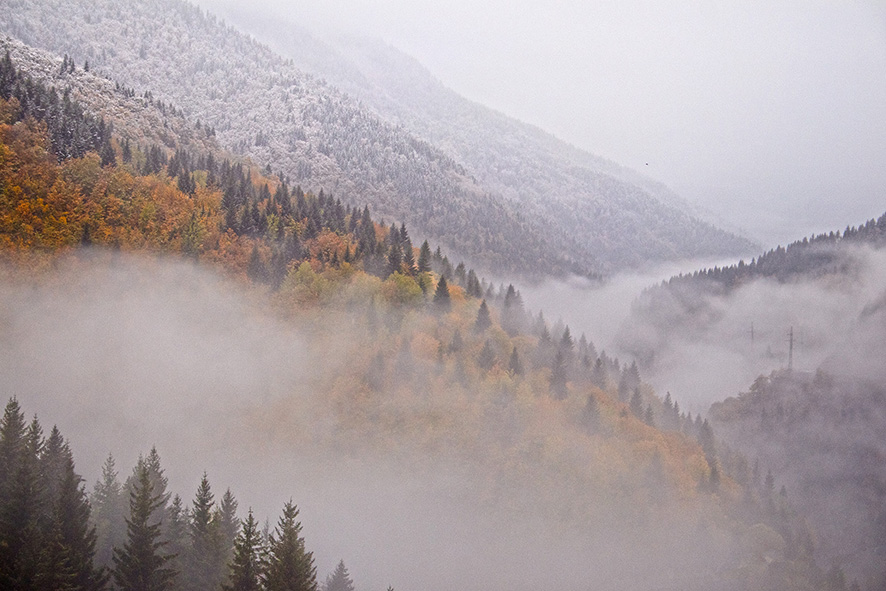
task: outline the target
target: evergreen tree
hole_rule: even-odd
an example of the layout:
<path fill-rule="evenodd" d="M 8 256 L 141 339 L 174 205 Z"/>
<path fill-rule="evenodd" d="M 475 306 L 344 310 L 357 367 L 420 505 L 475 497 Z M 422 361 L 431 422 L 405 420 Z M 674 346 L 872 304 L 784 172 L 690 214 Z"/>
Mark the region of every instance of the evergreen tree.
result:
<path fill-rule="evenodd" d="M 570 356 L 574 350 L 574 341 L 572 337 L 568 325 L 564 330 L 563 334 L 560 341 L 560 349 L 568 356 Z"/>
<path fill-rule="evenodd" d="M 407 238 L 402 245 L 402 252 L 403 266 L 407 274 L 414 276 L 416 272 L 416 264 L 412 244 Z"/>
<path fill-rule="evenodd" d="M 113 575 L 117 585 L 121 591 L 165 591 L 170 588 L 177 573 L 166 565 L 172 557 L 162 552 L 165 542 L 161 540 L 161 523 L 154 520 L 156 515 L 161 513 L 166 502 L 165 495 L 157 491 L 152 478 L 150 465 L 142 460 L 137 468 L 136 478 L 130 496 L 130 516 L 127 520 L 127 540 L 122 548 L 115 548 L 113 557 L 114 567 Z"/>
<path fill-rule="evenodd" d="M 451 341 L 448 347 L 448 353 L 458 353 L 463 350 L 464 346 L 464 341 L 461 334 L 460 329 L 456 328 L 455 332 Z"/>
<path fill-rule="evenodd" d="M 504 299 L 501 318 L 501 326 L 512 337 L 521 332 L 525 319 L 525 313 L 521 297 L 512 284 L 508 286 Z"/>
<path fill-rule="evenodd" d="M 190 545 L 185 563 L 185 587 L 197 591 L 211 591 L 218 588 L 224 573 L 220 565 L 222 560 L 218 522 L 213 517 L 214 497 L 205 471 L 193 500 L 189 530 Z"/>
<path fill-rule="evenodd" d="M 110 141 L 110 137 L 108 135 L 103 142 L 100 151 L 100 162 L 102 167 L 116 165 L 116 154 Z"/>
<path fill-rule="evenodd" d="M 522 376 L 524 372 L 522 364 L 518 355 L 516 347 L 514 347 L 511 355 L 509 361 L 508 368 L 508 372 L 513 376 Z"/>
<path fill-rule="evenodd" d="M 62 456 L 62 468 L 53 510 L 53 523 L 43 546 L 41 565 L 35 578 L 39 587 L 50 589 L 72 588 L 81 591 L 98 591 L 104 588 L 108 577 L 103 568 L 94 566 L 96 543 L 96 531 L 90 520 L 90 507 L 85 491 L 82 486 L 82 478 L 75 472 L 73 458 L 66 444 L 67 453 Z"/>
<path fill-rule="evenodd" d="M 222 587 L 226 591 L 260 591 L 262 586 L 264 567 L 261 559 L 262 549 L 262 536 L 257 527 L 251 507 L 246 520 L 242 523 L 242 527 L 234 545 L 234 554 L 230 564 L 229 584 Z"/>
<path fill-rule="evenodd" d="M 445 278 L 442 274 L 437 284 L 434 296 L 433 301 L 438 310 L 445 312 L 448 312 L 451 308 L 451 303 L 449 289 Z"/>
<path fill-rule="evenodd" d="M 96 526 L 97 541 L 96 546 L 96 564 L 109 569 L 112 565 L 113 548 L 122 545 L 126 535 L 126 525 L 125 521 L 126 507 L 122 486 L 118 480 L 113 456 L 109 454 L 103 466 L 101 479 L 95 484 L 91 498 L 91 502 L 93 509 L 93 519 Z"/>
<path fill-rule="evenodd" d="M 567 389 L 568 369 L 566 357 L 562 351 L 558 350 L 555 355 L 551 369 L 550 384 L 551 391 L 556 399 L 561 400 L 565 399 L 568 393 Z"/>
<path fill-rule="evenodd" d="M 297 521 L 298 511 L 295 505 L 290 501 L 284 506 L 283 513 L 277 524 L 274 534 L 269 537 L 269 550 L 266 577 L 266 591 L 317 591 L 316 572 L 312 553 L 306 551 L 304 539 L 300 536 L 301 530 L 301 523 Z"/>
<path fill-rule="evenodd" d="M 481 333 L 491 326 L 492 322 L 490 313 L 487 305 L 485 299 L 481 303 L 474 326 L 475 332 Z"/>
<path fill-rule="evenodd" d="M 324 591 L 355 591 L 355 587 L 346 567 L 342 559 L 340 561 L 335 570 L 327 577 L 324 588 Z"/>
<path fill-rule="evenodd" d="M 647 405 L 643 418 L 645 423 L 650 426 L 655 426 L 654 416 L 654 412 L 651 405 Z"/>
<path fill-rule="evenodd" d="M 642 420 L 644 416 L 643 399 L 639 387 L 635 388 L 632 396 L 630 400 L 630 410 L 634 415 Z"/>
<path fill-rule="evenodd" d="M 492 347 L 491 342 L 487 339 L 477 358 L 477 364 L 483 371 L 489 371 L 495 365 L 496 357 Z"/>
<path fill-rule="evenodd" d="M 179 494 L 175 494 L 167 509 L 167 518 L 163 525 L 165 532 L 163 540 L 167 542 L 166 550 L 172 557 L 168 563 L 168 567 L 180 574 L 174 582 L 173 589 L 177 591 L 185 588 L 185 565 L 190 546 L 189 523 L 188 512 Z"/>
<path fill-rule="evenodd" d="M 42 443 L 39 424 L 35 419 L 28 427 L 16 399 L 12 397 L 6 407 L 0 425 L 0 589 L 29 589 L 37 570 L 41 548 L 37 523 L 41 508 L 39 504 L 41 499 L 38 458 Z"/>
<path fill-rule="evenodd" d="M 142 469 L 146 469 L 152 486 L 153 493 L 160 498 L 160 502 L 153 511 L 150 520 L 150 524 L 162 523 L 167 517 L 167 506 L 171 494 L 167 491 L 168 481 L 161 466 L 159 454 L 155 446 L 151 450 L 146 457 L 140 456 L 134 469 L 124 487 L 126 492 L 130 497 L 137 487 Z"/>
<path fill-rule="evenodd" d="M 417 264 L 419 273 L 426 273 L 431 271 L 431 252 L 427 239 L 421 245 Z"/>
<path fill-rule="evenodd" d="M 215 517 L 218 523 L 220 542 L 221 558 L 220 563 L 224 572 L 227 564 L 231 561 L 233 556 L 234 546 L 240 525 L 240 521 L 236 515 L 237 511 L 238 503 L 231 491 L 228 488 L 223 495 L 222 499 L 217 508 L 217 513 Z"/>
<path fill-rule="evenodd" d="M 401 247 L 398 242 L 394 242 L 391 246 L 388 255 L 388 275 L 401 272 L 402 271 L 403 257 Z"/>

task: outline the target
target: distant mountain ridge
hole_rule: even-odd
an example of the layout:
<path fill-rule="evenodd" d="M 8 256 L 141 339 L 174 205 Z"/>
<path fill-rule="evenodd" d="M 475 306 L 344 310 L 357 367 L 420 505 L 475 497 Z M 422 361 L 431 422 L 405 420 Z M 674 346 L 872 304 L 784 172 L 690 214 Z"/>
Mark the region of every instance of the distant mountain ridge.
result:
<path fill-rule="evenodd" d="M 695 256 L 736 254 L 748 250 L 748 242 L 719 230 L 657 200 L 645 189 L 575 162 L 566 164 L 542 150 L 509 161 L 507 150 L 486 150 L 486 138 L 470 148 L 468 137 L 456 141 L 424 135 L 444 149 L 384 121 L 345 94 L 303 72 L 262 45 L 193 6 L 177 0 L 131 0 L 124 2 L 67 2 L 42 0 L 11 2 L 0 17 L 0 29 L 32 45 L 66 53 L 138 91 L 149 90 L 160 99 L 178 105 L 191 120 L 212 125 L 222 146 L 270 166 L 306 187 L 323 188 L 355 206 L 367 203 L 380 215 L 395 217 L 481 267 L 535 275 L 573 273 L 592 275 L 655 261 Z M 539 144 L 528 130 L 499 134 L 489 127 L 488 110 L 474 105 L 478 114 L 471 115 L 456 95 L 454 115 L 469 118 L 458 129 L 478 129 L 490 142 Z M 507 131 L 513 123 L 498 115 Z M 402 85 L 391 89 L 393 96 L 403 92 Z"/>

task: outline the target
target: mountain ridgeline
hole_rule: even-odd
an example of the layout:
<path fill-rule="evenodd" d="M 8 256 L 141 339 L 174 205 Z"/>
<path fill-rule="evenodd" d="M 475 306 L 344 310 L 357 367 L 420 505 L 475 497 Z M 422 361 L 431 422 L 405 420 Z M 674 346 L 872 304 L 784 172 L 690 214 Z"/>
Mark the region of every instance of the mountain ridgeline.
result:
<path fill-rule="evenodd" d="M 775 324 L 782 304 L 786 304 L 792 287 L 801 286 L 796 293 L 820 290 L 818 302 L 810 301 L 810 305 L 827 307 L 829 301 L 842 299 L 842 305 L 829 308 L 846 311 L 848 322 L 855 323 L 861 310 L 880 297 L 881 277 L 879 255 L 886 243 L 886 214 L 857 226 L 809 237 L 769 250 L 747 263 L 743 260 L 730 266 L 702 269 L 690 274 L 680 274 L 646 290 L 638 297 L 618 336 L 620 349 L 649 368 L 656 364 L 656 357 L 678 338 L 701 340 L 717 325 L 727 325 L 733 332 L 730 340 L 735 340 L 736 323 L 741 322 L 749 344 L 768 343 L 767 356 L 786 362 L 785 339 L 775 336 L 770 325 Z M 791 324 L 809 331 L 807 344 L 814 346 L 829 327 L 817 328 L 821 323 L 811 308 L 806 316 L 795 302 L 778 321 L 780 332 L 787 336 Z M 758 292 L 762 289 L 772 290 L 771 298 L 761 297 Z"/>
<path fill-rule="evenodd" d="M 472 126 L 472 108 L 458 102 L 456 142 L 417 126 L 401 127 L 388 123 L 336 89 L 298 70 L 291 62 L 193 6 L 177 0 L 84 3 L 43 0 L 39 2 L 14 2 L 0 17 L 0 29 L 32 45 L 67 54 L 131 88 L 150 92 L 165 102 L 177 105 L 193 120 L 212 127 L 221 145 L 262 165 L 271 164 L 294 183 L 322 188 L 352 205 L 367 203 L 380 215 L 395 217 L 481 267 L 533 275 L 573 273 L 593 275 L 652 261 L 748 251 L 749 243 L 720 231 L 658 200 L 648 189 L 649 183 L 580 163 L 586 156 L 561 157 L 562 150 L 541 147 L 554 141 L 536 131 L 505 125 L 502 144 L 528 143 L 536 147 L 513 157 L 492 144 L 496 116 L 480 112 L 477 147 L 471 148 L 465 129 Z M 443 152 L 428 141 L 455 145 L 455 151 Z"/>

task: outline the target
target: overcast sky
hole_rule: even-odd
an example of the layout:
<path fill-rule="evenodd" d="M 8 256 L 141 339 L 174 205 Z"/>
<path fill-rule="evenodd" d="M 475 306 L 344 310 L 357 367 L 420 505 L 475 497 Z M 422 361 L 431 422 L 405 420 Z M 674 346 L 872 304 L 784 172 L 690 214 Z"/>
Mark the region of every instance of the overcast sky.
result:
<path fill-rule="evenodd" d="M 293 21 L 326 31 L 334 26 L 380 38 L 417 58 L 440 80 L 464 96 L 541 127 L 578 146 L 634 168 L 664 182 L 690 200 L 702 203 L 768 243 L 856 223 L 886 212 L 886 1 L 858 1 L 652 0 L 599 1 L 577 0 L 271 0 L 271 7 Z M 242 0 L 201 0 L 201 5 L 213 7 Z"/>

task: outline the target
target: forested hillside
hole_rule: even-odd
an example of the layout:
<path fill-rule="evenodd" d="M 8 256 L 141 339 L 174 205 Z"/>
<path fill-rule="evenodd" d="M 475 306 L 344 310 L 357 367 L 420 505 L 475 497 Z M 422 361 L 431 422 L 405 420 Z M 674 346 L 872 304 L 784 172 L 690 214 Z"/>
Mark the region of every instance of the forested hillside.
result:
<path fill-rule="evenodd" d="M 283 172 L 294 182 L 335 193 L 347 204 L 367 203 L 382 215 L 403 219 L 417 231 L 482 266 L 533 275 L 570 272 L 591 275 L 652 260 L 719 254 L 745 249 L 748 244 L 664 205 L 635 185 L 590 170 L 565 172 L 548 157 L 522 156 L 517 163 L 493 150 L 489 164 L 479 165 L 486 157 L 475 151 L 470 159 L 460 152 L 451 156 L 402 128 L 387 123 L 341 92 L 301 72 L 285 59 L 192 6 L 176 0 L 161 0 L 78 4 L 45 0 L 38 2 L 14 2 L 0 17 L 0 29 L 33 45 L 68 54 L 140 93 L 147 90 L 212 128 L 223 146 Z M 533 183 L 532 178 L 551 178 L 542 188 Z M 494 179 L 487 171 L 494 168 L 503 171 Z"/>
<path fill-rule="evenodd" d="M 534 217 L 547 218 L 570 233 L 581 236 L 594 253 L 616 268 L 681 257 L 733 255 L 749 252 L 752 245 L 695 219 L 690 207 L 665 186 L 624 167 L 574 147 L 542 131 L 463 98 L 440 83 L 414 59 L 381 42 L 339 35 L 318 38 L 296 24 L 280 22 L 260 13 L 241 11 L 231 17 L 306 71 L 324 79 L 364 102 L 382 117 L 428 140 L 464 164 L 483 186 L 516 201 Z"/>
<path fill-rule="evenodd" d="M 662 401 L 641 378 L 638 368 L 598 351 L 590 340 L 526 310 L 513 286 L 495 288 L 430 244 L 413 245 L 405 224 L 379 224 L 369 213 L 319 191 L 314 195 L 222 153 L 166 147 L 115 135 L 108 124 L 59 91 L 36 83 L 4 57 L 0 65 L 0 241 L 3 259 L 0 367 L 12 396 L 2 427 L 0 478 L 2 512 L 0 548 L 12 577 L 63 573 L 47 560 L 77 561 L 98 589 L 110 565 L 115 582 L 126 588 L 137 539 L 165 543 L 143 547 L 160 571 L 158 588 L 218 587 L 232 571 L 214 550 L 231 553 L 233 497 L 224 494 L 215 511 L 206 477 L 190 505 L 158 496 L 163 487 L 151 482 L 152 451 L 133 472 L 125 542 L 122 538 L 118 489 L 110 462 L 88 505 L 61 433 L 44 442 L 35 420 L 30 439 L 21 436 L 29 400 L 54 410 L 50 422 L 79 417 L 77 439 L 85 446 L 126 444 L 145 430 L 191 444 L 164 453 L 188 459 L 197 474 L 206 449 L 218 465 L 248 470 L 239 482 L 253 490 L 282 485 L 325 491 L 320 475 L 349 462 L 388 466 L 395 482 L 351 487 L 361 502 L 338 489 L 331 500 L 349 499 L 338 510 L 376 512 L 363 496 L 371 489 L 412 491 L 393 505 L 420 514 L 432 530 L 455 517 L 430 509 L 442 502 L 459 508 L 460 519 L 495 526 L 457 544 L 470 554 L 485 555 L 490 563 L 438 571 L 432 555 L 400 562 L 385 545 L 327 540 L 328 545 L 347 548 L 367 570 L 384 570 L 426 588 L 536 588 L 545 581 L 560 580 L 563 588 L 640 589 L 836 589 L 833 577 L 811 561 L 815 541 L 789 501 L 749 477 L 749 459 L 719 444 L 709 422 L 682 411 L 669 394 Z M 298 535 L 293 505 L 288 505 L 268 541 L 262 588 L 284 589 L 273 567 L 277 551 L 306 550 Z M 58 456 L 65 460 L 71 510 L 50 498 L 35 511 L 25 510 L 57 480 L 25 480 L 29 468 Z M 231 279 L 210 281 L 216 292 L 243 292 L 236 305 L 218 306 L 218 297 L 192 285 L 209 268 Z M 252 306 L 263 309 L 261 338 L 233 339 L 250 328 L 232 321 Z M 453 540 L 421 536 L 402 541 L 443 551 Z M 63 528 L 75 511 L 77 534 L 46 544 L 54 528 Z M 116 521 L 105 522 L 106 490 L 117 491 Z M 165 532 L 150 516 L 164 504 L 169 515 Z M 205 528 L 228 533 L 201 547 Z M 178 562 L 161 556 L 185 538 Z M 417 494 L 430 483 L 444 491 L 441 497 Z M 146 338 L 159 339 L 160 353 L 139 344 Z M 577 558 L 573 572 L 563 575 L 558 566 Z M 241 540 L 251 535 L 248 516 L 242 523 Z M 192 533 L 186 538 L 171 532 L 173 524 Z M 123 273 L 121 281 L 108 283 L 108 274 Z M 398 523 L 397 508 L 383 518 Z M 199 312 L 178 315 L 185 304 Z M 316 589 L 309 576 L 300 589 Z"/>
<path fill-rule="evenodd" d="M 867 589 L 882 589 L 886 583 L 884 560 L 886 549 L 886 449 L 883 442 L 886 431 L 886 395 L 881 380 L 872 380 L 845 371 L 845 367 L 838 363 L 830 370 L 813 373 L 779 372 L 758 378 L 747 392 L 713 405 L 710 414 L 712 423 L 731 445 L 759 458 L 762 463 L 778 471 L 791 491 L 790 499 L 809 519 L 819 542 L 819 558 L 823 563 L 840 562 L 848 574 L 864 582 Z"/>

